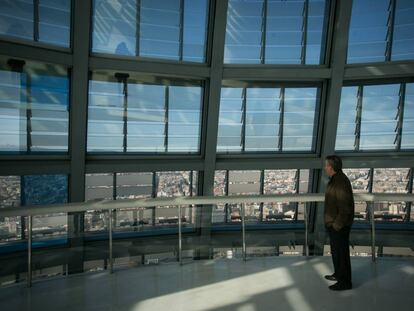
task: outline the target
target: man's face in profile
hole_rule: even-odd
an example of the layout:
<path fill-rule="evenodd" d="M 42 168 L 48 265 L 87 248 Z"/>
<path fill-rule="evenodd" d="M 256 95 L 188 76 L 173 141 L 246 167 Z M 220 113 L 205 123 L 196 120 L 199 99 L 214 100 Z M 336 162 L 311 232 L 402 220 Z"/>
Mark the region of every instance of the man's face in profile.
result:
<path fill-rule="evenodd" d="M 327 160 L 326 162 L 325 160 L 325 165 L 324 170 L 325 168 L 325 173 L 330 177 L 334 175 L 335 173 L 334 169 L 332 167 Z"/>

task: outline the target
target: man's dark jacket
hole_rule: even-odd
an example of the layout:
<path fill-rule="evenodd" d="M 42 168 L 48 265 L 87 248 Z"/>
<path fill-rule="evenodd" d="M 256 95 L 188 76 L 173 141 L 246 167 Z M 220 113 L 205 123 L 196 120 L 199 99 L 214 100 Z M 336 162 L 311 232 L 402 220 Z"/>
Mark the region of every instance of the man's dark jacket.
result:
<path fill-rule="evenodd" d="M 326 227 L 332 227 L 338 231 L 345 226 L 351 226 L 354 218 L 354 201 L 351 183 L 345 174 L 341 170 L 332 176 L 327 186 L 325 194 L 325 211 L 324 218 Z"/>

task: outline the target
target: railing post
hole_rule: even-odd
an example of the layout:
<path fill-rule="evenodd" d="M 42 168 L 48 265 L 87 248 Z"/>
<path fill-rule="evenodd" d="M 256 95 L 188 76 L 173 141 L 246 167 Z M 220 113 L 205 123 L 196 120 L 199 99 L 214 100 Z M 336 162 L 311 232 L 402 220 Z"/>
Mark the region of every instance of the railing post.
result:
<path fill-rule="evenodd" d="M 30 288 L 32 285 L 32 216 L 30 216 L 32 215 L 28 216 L 28 267 L 27 286 Z"/>
<path fill-rule="evenodd" d="M 182 264 L 182 224 L 181 220 L 182 214 L 181 205 L 179 205 L 178 208 L 178 235 L 179 241 L 178 250 L 179 262 L 181 266 Z"/>
<path fill-rule="evenodd" d="M 305 231 L 305 253 L 306 257 L 309 257 L 308 239 L 308 218 L 307 205 L 305 202 L 304 207 L 304 213 Z"/>
<path fill-rule="evenodd" d="M 245 203 L 242 203 L 242 222 L 242 248 L 243 260 L 246 261 L 246 246 L 245 229 Z"/>
<path fill-rule="evenodd" d="M 113 271 L 113 248 L 112 233 L 113 229 L 112 228 L 113 215 L 113 211 L 111 208 L 109 211 L 109 254 L 110 272 L 112 275 Z"/>
<path fill-rule="evenodd" d="M 371 201 L 370 204 L 370 208 L 371 232 L 371 243 L 372 261 L 375 262 L 376 260 L 375 239 L 375 224 L 374 209 L 374 205 Z"/>

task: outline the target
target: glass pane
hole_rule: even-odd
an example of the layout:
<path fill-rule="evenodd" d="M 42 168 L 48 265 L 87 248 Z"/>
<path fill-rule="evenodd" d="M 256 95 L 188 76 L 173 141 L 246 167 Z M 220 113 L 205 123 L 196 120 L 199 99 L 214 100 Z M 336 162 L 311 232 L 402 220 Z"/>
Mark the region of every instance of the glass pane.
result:
<path fill-rule="evenodd" d="M 71 0 L 39 0 L 38 7 L 34 6 L 35 1 L 25 0 L 1 0 L 0 3 L 1 8 L 0 13 L 0 34 L 6 35 L 28 40 L 37 41 L 59 46 L 70 47 L 71 4 Z M 34 18 L 35 12 L 38 12 L 39 24 L 35 26 Z M 37 38 L 35 38 L 35 28 L 37 28 L 36 33 Z"/>
<path fill-rule="evenodd" d="M 405 98 L 404 107 L 404 114 L 402 130 L 402 134 L 401 149 L 414 149 L 414 83 L 407 83 L 406 86 Z"/>
<path fill-rule="evenodd" d="M 342 87 L 339 116 L 337 128 L 336 144 L 335 149 L 338 150 L 354 150 L 356 125 L 357 112 L 358 94 L 358 87 L 353 86 L 351 87 Z"/>
<path fill-rule="evenodd" d="M 392 51 L 391 60 L 410 60 L 414 59 L 414 2 L 411 0 L 396 0 L 396 6 L 394 28 L 392 47 Z"/>
<path fill-rule="evenodd" d="M 39 0 L 39 41 L 60 46 L 69 47 L 70 43 L 70 32 L 71 10 L 71 0 Z"/>
<path fill-rule="evenodd" d="M 23 84 L 26 79 L 26 75 L 15 72 L 0 70 L 0 127 L 0 151 L 21 151 L 23 152 L 27 150 L 27 114 L 26 91 Z"/>
<path fill-rule="evenodd" d="M 374 193 L 407 193 L 408 176 L 409 168 L 378 168 L 374 169 L 373 190 Z M 403 221 L 406 213 L 406 202 L 379 202 L 374 204 L 374 215 L 376 220 L 397 221 Z"/>
<path fill-rule="evenodd" d="M 297 170 L 266 170 L 264 174 L 264 194 L 281 194 L 296 193 Z M 295 218 L 297 204 L 294 202 L 279 202 L 275 203 L 264 203 L 263 208 L 263 219 L 267 221 L 287 220 L 291 220 Z"/>
<path fill-rule="evenodd" d="M 175 0 L 128 0 L 124 1 L 114 0 L 94 0 L 93 19 L 93 52 L 138 56 L 175 60 L 183 60 L 197 62 L 205 62 L 205 48 L 208 8 L 208 0 L 185 1 Z"/>
<path fill-rule="evenodd" d="M 0 34 L 6 35 L 29 40 L 33 40 L 34 36 L 33 15 L 33 1 L 25 0 L 1 0 L 0 21 Z"/>
<path fill-rule="evenodd" d="M 1 122 L 0 129 L 0 151 L 41 152 L 67 152 L 68 148 L 69 104 L 69 80 L 65 69 L 57 66 L 30 63 L 25 65 L 23 73 L 0 70 L 0 118 Z"/>
<path fill-rule="evenodd" d="M 301 64 L 304 51 L 302 47 L 305 42 L 304 23 L 306 23 L 305 10 L 305 1 L 286 1 L 281 0 L 277 1 L 268 1 L 267 8 L 266 43 L 266 47 L 265 51 L 266 55 L 266 63 L 285 64 Z"/>
<path fill-rule="evenodd" d="M 165 152 L 166 118 L 166 91 L 167 87 L 162 85 L 132 84 L 128 84 L 128 113 L 127 118 L 128 122 L 127 147 L 127 151 L 144 152 Z"/>
<path fill-rule="evenodd" d="M 88 152 L 144 152 L 163 153 L 168 152 L 177 153 L 198 153 L 200 148 L 202 101 L 203 88 L 199 85 L 171 86 L 131 82 L 126 85 L 122 83 L 91 80 L 89 94 L 88 135 Z M 124 118 L 124 109 L 127 114 Z"/>
<path fill-rule="evenodd" d="M 305 64 L 322 64 L 324 61 L 325 48 L 324 44 L 326 33 L 326 26 L 329 14 L 329 1 L 321 0 L 310 0 L 308 4 L 308 15 L 307 28 L 306 49 L 306 53 Z"/>
<path fill-rule="evenodd" d="M 389 0 L 354 0 L 353 3 L 349 34 L 348 51 L 347 63 L 384 62 L 385 58 L 387 33 L 388 29 L 387 25 L 390 13 Z"/>
<path fill-rule="evenodd" d="M 314 141 L 316 136 L 315 123 L 317 97 L 318 89 L 316 88 L 287 88 L 285 91 L 285 102 L 283 126 L 283 151 L 309 151 L 313 150 Z"/>
<path fill-rule="evenodd" d="M 396 135 L 395 131 L 398 120 L 394 117 L 397 115 L 398 109 L 400 86 L 399 84 L 395 84 L 391 85 L 385 85 L 365 86 L 363 89 L 363 97 L 361 123 L 361 133 L 360 148 L 361 150 L 384 149 L 395 149 L 395 141 Z"/>
<path fill-rule="evenodd" d="M 246 122 L 245 145 L 245 151 L 278 151 L 279 133 L 280 111 L 280 89 L 272 88 L 248 88 L 246 96 Z"/>
<path fill-rule="evenodd" d="M 168 130 L 168 151 L 173 152 L 197 152 L 199 149 L 200 141 L 202 98 L 202 91 L 201 87 L 177 86 L 171 86 L 169 90 Z"/>
<path fill-rule="evenodd" d="M 184 1 L 184 19 L 183 42 L 183 61 L 201 62 L 205 62 L 205 46 L 207 31 L 208 7 L 209 1 L 208 0 L 193 0 L 189 1 Z"/>
<path fill-rule="evenodd" d="M 299 172 L 299 193 L 307 193 L 311 191 L 312 190 L 308 188 L 312 185 L 310 185 L 310 178 L 311 170 L 307 169 L 301 169 Z M 311 204 L 309 203 L 298 203 L 297 219 L 303 221 L 304 219 L 304 212 L 305 206 L 309 206 Z"/>
<path fill-rule="evenodd" d="M 303 0 L 295 1 L 273 0 L 230 0 L 228 7 L 224 63 L 251 63 L 256 64 L 260 63 L 287 64 L 319 64 L 323 61 L 321 57 L 322 43 L 326 25 L 325 20 L 327 0 L 315 0 L 307 1 Z"/>
<path fill-rule="evenodd" d="M 261 171 L 229 171 L 229 182 L 228 195 L 260 195 L 260 181 Z M 260 203 L 254 203 L 250 204 L 245 204 L 245 211 L 246 221 L 251 220 L 258 220 L 260 213 Z M 228 207 L 231 221 L 241 221 L 241 204 L 229 204 Z"/>
<path fill-rule="evenodd" d="M 63 203 L 68 203 L 68 179 L 66 175 L 34 175 L 30 176 L 22 176 L 21 193 L 21 201 L 22 205 L 43 205 Z M 63 213 L 58 214 L 48 214 L 36 216 L 33 217 L 33 238 L 54 235 L 67 234 L 67 214 Z"/>
<path fill-rule="evenodd" d="M 116 199 L 130 199 L 151 198 L 153 191 L 153 173 L 118 173 L 116 176 Z M 146 225 L 151 224 L 151 212 L 143 208 L 138 209 L 128 210 L 117 210 L 116 215 L 116 225 L 118 228 L 127 228 L 131 226 Z"/>
<path fill-rule="evenodd" d="M 241 151 L 242 149 L 241 141 L 243 118 L 243 88 L 222 88 L 221 93 L 219 123 L 218 134 L 217 151 L 225 152 L 232 151 Z"/>
<path fill-rule="evenodd" d="M 31 99 L 31 151 L 59 151 L 66 152 L 68 148 L 69 112 L 69 82 L 67 77 L 62 77 L 50 75 L 46 75 L 35 72 L 29 76 L 32 81 L 27 81 L 27 88 L 30 88 L 29 102 Z"/>
<path fill-rule="evenodd" d="M 226 177 L 226 171 L 222 170 L 224 171 L 215 171 L 214 184 L 214 195 L 217 196 L 224 196 L 227 194 Z M 212 222 L 215 223 L 220 223 L 225 221 L 226 217 L 225 213 L 226 205 L 227 204 L 219 204 L 213 206 L 212 217 Z"/>
<path fill-rule="evenodd" d="M 20 206 L 21 198 L 21 185 L 19 176 L 0 176 L 0 208 L 16 207 Z M 0 217 L 0 241 L 7 241 L 19 239 L 21 238 L 21 217 Z"/>
<path fill-rule="evenodd" d="M 140 50 L 139 52 L 141 56 L 179 60 L 179 55 L 180 43 L 179 45 L 181 27 L 180 18 L 180 0 L 141 0 L 140 15 L 140 35 L 139 42 Z"/>
<path fill-rule="evenodd" d="M 114 179 L 113 174 L 109 173 L 105 174 L 89 174 L 85 175 L 85 201 L 97 199 L 103 199 L 112 200 L 114 196 L 114 192 L 113 187 Z M 85 231 L 98 231 L 105 230 L 108 224 L 108 220 L 105 213 L 101 211 L 95 211 L 91 210 L 86 212 L 85 211 L 84 222 Z"/>
<path fill-rule="evenodd" d="M 126 0 L 122 1 L 116 0 L 94 0 L 93 5 L 93 13 L 92 52 L 105 53 L 124 55 L 136 55 L 136 39 L 137 9 L 136 0 Z"/>
<path fill-rule="evenodd" d="M 123 114 L 124 96 L 122 92 L 122 84 L 114 82 L 96 81 L 91 80 L 89 84 L 88 124 L 87 151 L 106 151 L 119 152 L 123 151 Z"/>
<path fill-rule="evenodd" d="M 156 189 L 157 197 L 167 197 L 190 196 L 192 195 L 191 184 L 191 174 L 195 172 L 187 171 L 182 172 L 178 171 L 176 172 L 157 172 L 156 179 Z M 163 207 L 157 207 L 155 211 L 156 215 L 156 224 L 163 225 L 165 224 L 178 223 L 178 206 L 165 206 Z M 191 222 L 193 209 L 190 207 L 188 208 L 184 208 L 182 212 L 183 218 L 185 218 L 185 222 Z"/>
<path fill-rule="evenodd" d="M 225 44 L 224 61 L 226 63 L 261 63 L 261 48 L 263 21 L 263 12 L 264 0 L 250 0 L 245 1 L 241 0 L 229 0 L 228 6 Z"/>

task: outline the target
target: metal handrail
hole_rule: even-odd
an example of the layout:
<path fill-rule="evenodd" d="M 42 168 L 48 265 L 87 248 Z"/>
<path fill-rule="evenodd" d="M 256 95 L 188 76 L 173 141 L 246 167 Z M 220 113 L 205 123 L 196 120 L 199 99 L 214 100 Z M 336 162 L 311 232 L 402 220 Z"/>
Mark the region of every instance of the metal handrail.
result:
<path fill-rule="evenodd" d="M 96 210 L 109 211 L 109 255 L 110 273 L 113 273 L 113 230 L 112 225 L 113 219 L 113 211 L 119 209 L 132 209 L 159 206 L 178 206 L 178 259 L 181 266 L 182 262 L 182 206 L 195 205 L 240 204 L 242 204 L 242 244 L 243 260 L 246 260 L 245 204 L 252 203 L 298 202 L 304 203 L 309 202 L 324 202 L 324 194 L 290 194 L 268 195 L 246 195 L 218 197 L 211 196 L 189 197 L 161 198 L 113 200 L 97 200 L 80 203 L 57 204 L 41 206 L 24 206 L 18 207 L 0 208 L 0 217 L 28 216 L 28 287 L 32 286 L 32 217 L 36 215 L 60 213 L 85 212 L 91 210 Z M 395 201 L 414 202 L 414 194 L 386 194 L 382 193 L 372 194 L 365 194 L 357 193 L 353 195 L 355 201 L 376 202 L 386 202 Z M 375 250 L 375 222 L 374 217 L 373 204 L 370 204 L 370 213 L 372 260 L 376 261 Z M 304 212 L 305 234 L 305 249 L 306 257 L 309 257 L 308 242 L 308 214 L 306 206 Z"/>

